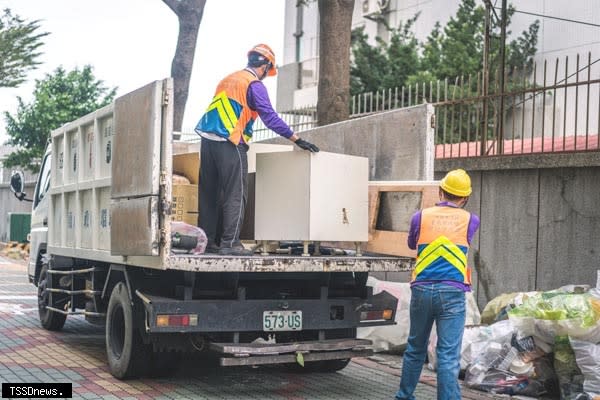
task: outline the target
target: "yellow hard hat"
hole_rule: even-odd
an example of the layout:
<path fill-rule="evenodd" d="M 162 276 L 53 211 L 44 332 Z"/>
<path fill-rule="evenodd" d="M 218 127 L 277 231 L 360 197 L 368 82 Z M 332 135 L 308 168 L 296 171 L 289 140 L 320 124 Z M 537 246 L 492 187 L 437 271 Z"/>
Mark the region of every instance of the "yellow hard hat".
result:
<path fill-rule="evenodd" d="M 471 180 L 467 172 L 462 169 L 458 169 L 448 172 L 446 175 L 441 181 L 440 186 L 443 190 L 453 195 L 461 197 L 467 197 L 472 193 Z"/>

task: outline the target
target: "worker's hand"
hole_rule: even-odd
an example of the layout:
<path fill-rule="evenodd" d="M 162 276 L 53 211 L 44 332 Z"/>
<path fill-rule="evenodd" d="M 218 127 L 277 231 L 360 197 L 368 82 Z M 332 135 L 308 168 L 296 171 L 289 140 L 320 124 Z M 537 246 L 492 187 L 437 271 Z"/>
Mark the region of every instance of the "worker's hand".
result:
<path fill-rule="evenodd" d="M 315 145 L 305 140 L 298 138 L 295 142 L 295 144 L 299 146 L 301 149 L 309 151 L 314 153 L 319 152 L 319 148 Z"/>

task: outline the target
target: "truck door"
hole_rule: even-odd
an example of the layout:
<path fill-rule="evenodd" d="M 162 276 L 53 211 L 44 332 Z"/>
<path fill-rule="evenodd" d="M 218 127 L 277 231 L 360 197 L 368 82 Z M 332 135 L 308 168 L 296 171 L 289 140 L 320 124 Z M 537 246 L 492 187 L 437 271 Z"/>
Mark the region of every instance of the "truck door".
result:
<path fill-rule="evenodd" d="M 162 81 L 156 81 L 135 91 L 116 99 L 114 107 L 114 143 L 112 167 L 111 210 L 111 254 L 116 255 L 139 256 L 158 256 L 160 248 L 160 178 L 166 161 L 161 156 L 161 145 L 163 140 L 170 140 L 172 129 L 172 103 L 167 100 L 172 97 L 172 79 L 166 79 Z"/>

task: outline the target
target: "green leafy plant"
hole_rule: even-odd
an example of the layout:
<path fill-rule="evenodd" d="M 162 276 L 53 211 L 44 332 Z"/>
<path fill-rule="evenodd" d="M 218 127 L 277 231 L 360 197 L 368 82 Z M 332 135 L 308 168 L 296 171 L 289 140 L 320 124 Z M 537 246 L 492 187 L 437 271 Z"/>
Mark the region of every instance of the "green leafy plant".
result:
<path fill-rule="evenodd" d="M 5 9 L 0 16 L 0 87 L 16 87 L 23 83 L 28 72 L 32 69 L 36 68 L 40 63 L 38 60 L 41 55 L 40 48 L 43 44 L 42 38 L 49 34 L 39 31 L 39 20 L 27 22 L 18 16 L 12 14 L 9 9 Z"/>
<path fill-rule="evenodd" d="M 5 167 L 20 166 L 34 172 L 39 171 L 39 162 L 42 156 L 48 140 L 50 132 L 65 123 L 85 115 L 112 102 L 116 93 L 116 88 L 110 89 L 105 86 L 103 81 L 96 79 L 93 74 L 91 66 L 87 65 L 81 69 L 77 68 L 68 72 L 62 67 L 57 68 L 53 73 L 46 75 L 44 79 L 36 81 L 32 102 L 26 103 L 19 97 L 16 115 L 4 112 L 7 133 L 10 137 L 7 143 L 16 147 L 16 151 L 10 154 L 3 162 Z"/>

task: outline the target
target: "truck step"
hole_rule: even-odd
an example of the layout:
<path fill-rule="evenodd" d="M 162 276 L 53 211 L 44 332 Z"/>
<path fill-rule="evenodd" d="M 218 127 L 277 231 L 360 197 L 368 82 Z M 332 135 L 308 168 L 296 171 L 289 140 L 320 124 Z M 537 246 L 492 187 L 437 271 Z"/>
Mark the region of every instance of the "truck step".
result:
<path fill-rule="evenodd" d="M 52 311 L 65 315 L 81 315 L 93 317 L 104 317 L 107 315 L 104 313 L 92 312 L 83 310 L 67 311 L 57 308 L 50 306 L 46 306 L 46 309 Z"/>

